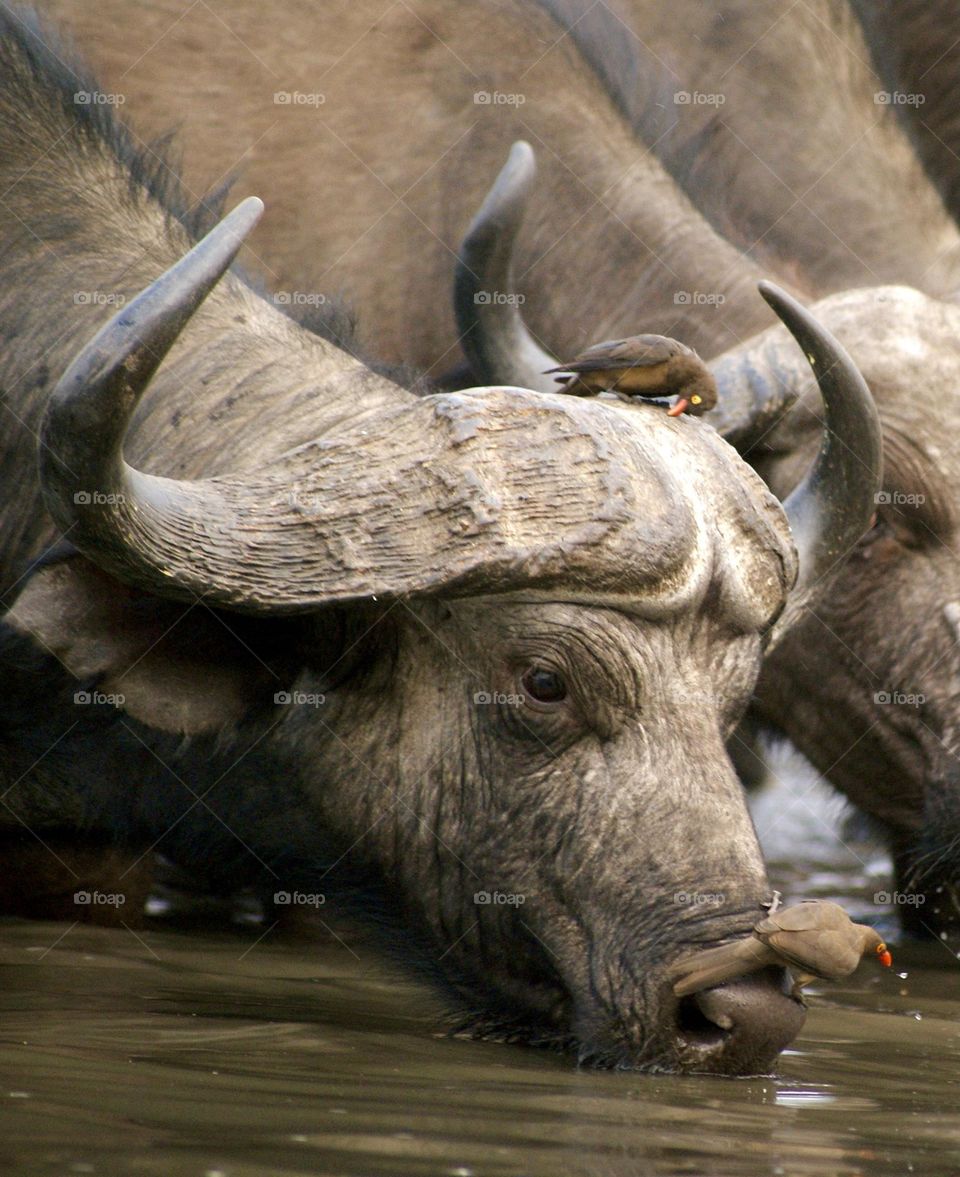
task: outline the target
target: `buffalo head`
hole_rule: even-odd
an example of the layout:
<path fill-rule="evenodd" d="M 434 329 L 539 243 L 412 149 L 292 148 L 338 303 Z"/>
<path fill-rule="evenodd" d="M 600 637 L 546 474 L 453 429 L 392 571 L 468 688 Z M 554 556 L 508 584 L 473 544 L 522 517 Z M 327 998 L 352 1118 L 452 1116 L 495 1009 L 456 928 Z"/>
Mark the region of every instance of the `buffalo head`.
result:
<path fill-rule="evenodd" d="M 954 390 L 960 382 L 960 311 L 955 305 L 903 287 L 877 287 L 833 295 L 815 303 L 816 318 L 846 341 L 876 400 L 883 434 L 884 476 L 871 526 L 862 535 L 853 528 L 836 550 L 837 570 L 830 590 L 805 608 L 803 618 L 766 662 L 757 690 L 758 710 L 784 732 L 832 783 L 878 822 L 890 845 L 903 898 L 897 909 L 916 932 L 938 934 L 960 922 L 957 846 L 960 835 L 960 654 L 960 581 L 957 570 L 955 494 L 960 472 L 953 442 Z M 719 408 L 705 417 L 745 456 L 781 498 L 796 487 L 821 443 L 823 421 L 819 393 L 808 367 L 781 326 L 758 335 L 750 344 L 751 365 L 745 370 L 742 347 L 719 357 L 710 364 L 721 391 Z M 553 360 L 529 334 L 513 299 L 493 303 L 475 299 L 477 290 L 512 291 L 511 256 L 534 175 L 532 151 L 518 143 L 464 241 L 457 275 L 456 306 L 465 348 L 477 373 L 548 388 Z M 769 395 L 772 372 L 780 395 Z"/>
<path fill-rule="evenodd" d="M 291 767 L 250 793 L 228 790 L 218 816 L 260 860 L 290 864 L 284 883 L 334 885 L 340 864 L 375 881 L 426 956 L 494 1032 L 575 1046 L 582 1057 L 609 1064 L 744 1073 L 766 1069 L 803 1019 L 774 972 L 676 1003 L 666 979 L 666 967 L 680 952 L 748 930 L 768 892 L 763 863 L 724 744 L 751 694 L 763 651 L 787 635 L 803 602 L 818 600 L 838 552 L 868 523 L 880 466 L 872 398 L 845 354 L 796 303 L 771 288 L 767 294 L 815 367 L 827 404 L 826 444 L 782 509 L 758 478 L 708 425 L 639 406 L 494 387 L 387 402 L 251 470 L 187 481 L 143 472 L 124 461 L 123 448 L 138 401 L 176 343 L 183 376 L 191 319 L 260 213 L 259 201 L 246 201 L 177 264 L 113 317 L 71 363 L 50 398 L 39 449 L 41 483 L 48 510 L 84 557 L 37 572 L 18 600 L 13 617 L 81 676 L 123 691 L 127 711 L 151 727 L 228 738 L 232 723 L 261 724 L 259 756 Z M 240 637 L 261 664 L 246 672 L 180 620 L 186 610 Z M 287 816 L 288 846 L 263 808 L 264 791 Z M 743 352 L 741 377 L 754 385 L 761 357 Z M 158 800 L 158 831 L 140 829 L 143 839 L 161 835 L 174 815 Z M 797 526 L 798 568 L 787 519 Z"/>

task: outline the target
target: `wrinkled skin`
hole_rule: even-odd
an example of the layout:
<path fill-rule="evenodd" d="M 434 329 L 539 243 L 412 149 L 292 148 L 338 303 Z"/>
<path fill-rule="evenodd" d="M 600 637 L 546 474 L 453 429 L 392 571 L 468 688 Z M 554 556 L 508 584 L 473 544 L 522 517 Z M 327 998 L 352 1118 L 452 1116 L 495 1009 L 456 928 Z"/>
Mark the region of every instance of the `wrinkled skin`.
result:
<path fill-rule="evenodd" d="M 220 479 L 278 490 L 289 509 L 290 476 L 304 460 L 325 496 L 314 512 L 288 510 L 287 523 L 307 545 L 288 571 L 293 582 L 311 558 L 346 605 L 213 608 L 179 586 L 173 558 L 156 569 L 157 592 L 109 577 L 125 537 L 92 542 L 85 523 L 112 511 L 68 494 L 70 539 L 86 554 L 65 554 L 26 574 L 25 564 L 59 535 L 41 507 L 34 447 L 42 430 L 41 464 L 52 461 L 47 399 L 73 355 L 110 318 L 139 339 L 139 286 L 180 259 L 193 235 L 170 211 L 180 197 L 107 120 L 77 118 L 61 67 L 41 54 L 24 74 L 19 51 L 6 49 L 0 72 L 0 169 L 14 214 L 0 221 L 0 366 L 9 420 L 0 454 L 5 480 L 19 491 L 2 520 L 5 601 L 13 603 L 0 726 L 13 751 L 2 835 L 22 849 L 25 828 L 41 838 L 39 856 L 66 837 L 138 856 L 160 843 L 178 863 L 275 888 L 318 889 L 331 879 L 378 894 L 397 941 L 443 978 L 489 1032 L 560 1043 L 599 1063 L 741 1074 L 767 1070 L 802 1018 L 776 972 L 677 1005 L 669 994 L 664 967 L 676 954 L 748 931 L 768 890 L 757 842 L 722 742 L 749 698 L 766 637 L 797 575 L 784 513 L 756 476 L 704 422 L 668 419 L 656 407 L 595 403 L 501 388 L 419 399 L 283 316 L 229 273 L 185 326 L 118 442 L 128 460 L 197 494 Z M 389 578 L 417 574 L 389 527 L 337 548 L 341 518 L 371 520 L 388 495 L 392 520 L 424 564 L 447 544 L 482 591 L 443 591 L 442 568 L 420 590 L 396 591 Z M 255 503 L 244 517 L 244 536 L 227 553 L 234 576 L 258 564 Z M 77 686 L 124 698 L 110 722 L 75 702 Z M 191 521 L 190 572 L 207 560 L 213 514 Z M 563 697 L 538 704 L 536 677 L 548 670 L 563 676 Z M 348 489 L 327 533 L 314 522 L 334 497 L 338 471 Z M 474 903 L 479 890 L 524 895 L 524 905 Z M 108 421 L 125 423 L 133 403 L 127 383 Z M 474 701 L 481 690 L 508 695 L 505 704 Z M 284 690 L 315 701 L 277 702 Z M 462 512 L 442 510 L 444 489 Z"/>
<path fill-rule="evenodd" d="M 378 769 L 361 794 L 346 790 L 324 811 L 325 823 L 348 832 L 372 825 L 365 845 L 440 944 L 450 945 L 448 963 L 468 976 L 480 966 L 488 984 L 548 1034 L 573 1033 L 582 1053 L 604 1062 L 669 1064 L 696 1059 L 701 1042 L 670 1032 L 674 1011 L 661 971 L 678 940 L 700 939 L 704 913 L 674 900 L 678 892 L 699 890 L 694 881 L 708 876 L 727 900 L 708 922 L 711 937 L 748 925 L 763 892 L 763 872 L 749 824 L 730 820 L 743 809 L 732 771 L 700 772 L 703 761 L 723 763 L 723 738 L 737 705 L 708 703 L 692 717 L 686 698 L 716 692 L 722 700 L 741 700 L 749 687 L 743 638 L 721 638 L 709 620 L 651 627 L 616 611 L 520 604 L 492 612 L 486 602 L 455 602 L 403 619 L 397 637 L 397 659 L 385 691 L 347 692 L 332 718 L 355 756 Z M 560 703 L 473 704 L 477 685 L 508 697 L 525 692 L 521 672 L 532 663 L 556 668 L 568 684 L 568 698 Z M 475 905 L 474 891 L 524 896 L 523 906 Z M 430 707 L 442 728 L 427 742 L 410 721 Z M 314 725 L 303 731 L 304 746 L 320 760 L 325 741 Z M 387 763 L 369 733 L 393 748 Z M 682 804 L 666 781 L 685 781 Z"/>
<path fill-rule="evenodd" d="M 722 737 L 750 685 L 753 638 L 722 636 L 710 621 L 652 627 L 613 610 L 457 602 L 398 611 L 372 628 L 365 641 L 362 668 L 335 689 L 305 668 L 288 687 L 309 694 L 325 689 L 322 724 L 312 706 L 288 707 L 278 727 L 275 714 L 246 721 L 232 742 L 213 756 L 202 740 L 189 756 L 148 727 L 127 720 L 96 730 L 95 776 L 78 791 L 73 763 L 87 718 L 8 799 L 46 839 L 70 813 L 83 826 L 105 811 L 112 827 L 99 834 L 134 847 L 159 840 L 163 852 L 217 885 L 252 883 L 265 889 L 326 893 L 328 909 L 356 907 L 352 889 L 388 895 L 370 908 L 408 931 L 379 932 L 380 942 L 401 941 L 403 959 L 443 980 L 482 1033 L 572 1046 L 583 1058 L 609 1065 L 737 1071 L 764 1069 L 798 1023 L 799 1011 L 764 980 L 753 1010 L 761 1028 L 751 1035 L 739 1024 L 724 1050 L 716 1048 L 717 1031 L 683 1025 L 663 970 L 677 950 L 746 933 L 755 921 L 768 884 L 736 779 L 729 767 L 702 775 L 704 758 L 724 764 Z M 475 705 L 478 683 L 509 693 L 519 690 L 518 669 L 540 654 L 567 673 L 573 701 L 554 706 Z M 50 669 L 44 666 L 43 732 L 27 752 L 44 753 L 78 712 L 50 719 Z M 476 905 L 474 893 L 522 896 L 522 905 Z M 677 902 L 676 895 L 704 893 L 704 879 L 723 905 Z M 440 726 L 428 739 L 417 719 L 427 708 Z M 668 683 L 682 682 L 698 703 L 664 693 Z M 70 789 L 50 787 L 63 761 Z M 682 805 L 668 782 L 688 781 Z M 729 704 L 705 702 L 719 686 Z M 129 790 L 129 770 L 137 771 L 139 789 Z M 711 649 L 706 674 L 701 650 Z"/>

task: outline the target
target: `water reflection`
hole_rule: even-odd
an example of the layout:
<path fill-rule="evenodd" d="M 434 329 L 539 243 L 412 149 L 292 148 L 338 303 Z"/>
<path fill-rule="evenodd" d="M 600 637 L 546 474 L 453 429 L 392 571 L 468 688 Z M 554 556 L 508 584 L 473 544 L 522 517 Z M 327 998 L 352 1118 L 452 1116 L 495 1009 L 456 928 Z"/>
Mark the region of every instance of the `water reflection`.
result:
<path fill-rule="evenodd" d="M 562 1059 L 521 1048 L 453 1040 L 442 1036 L 443 1014 L 432 995 L 359 947 L 282 938 L 249 923 L 181 926 L 168 915 L 141 933 L 10 921 L 0 926 L 0 966 L 3 970 L 0 1156 L 4 1173 L 185 1174 L 249 1177 L 255 1174 L 523 1175 L 633 1177 L 637 1174 L 794 1175 L 953 1173 L 960 1171 L 960 1113 L 956 1092 L 960 1060 L 960 989 L 954 949 L 947 945 L 896 946 L 896 974 L 864 968 L 846 984 L 811 987 L 808 1022 L 797 1044 L 783 1055 L 778 1079 L 735 1080 L 579 1072 Z M 831 811 L 814 792 L 803 795 L 803 839 L 781 819 L 786 799 L 767 794 L 758 802 L 757 824 L 766 837 L 774 881 L 790 901 L 806 896 L 838 899 L 858 918 L 876 920 L 871 894 L 887 880 L 876 848 L 830 837 Z"/>

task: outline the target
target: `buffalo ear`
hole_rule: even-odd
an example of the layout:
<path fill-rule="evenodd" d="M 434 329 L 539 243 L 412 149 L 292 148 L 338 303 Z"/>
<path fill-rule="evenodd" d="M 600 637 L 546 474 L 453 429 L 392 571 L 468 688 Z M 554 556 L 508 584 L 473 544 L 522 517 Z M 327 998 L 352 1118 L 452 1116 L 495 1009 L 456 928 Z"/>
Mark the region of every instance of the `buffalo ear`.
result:
<path fill-rule="evenodd" d="M 216 732 L 237 724 L 252 712 L 274 705 L 274 695 L 289 686 L 297 672 L 293 622 L 254 619 L 212 610 L 201 603 L 170 602 L 131 588 L 108 575 L 80 555 L 43 567 L 32 575 L 5 619 L 55 656 L 78 680 L 78 685 L 95 684 L 98 691 L 123 698 L 118 702 L 129 715 L 156 729 L 187 735 Z"/>

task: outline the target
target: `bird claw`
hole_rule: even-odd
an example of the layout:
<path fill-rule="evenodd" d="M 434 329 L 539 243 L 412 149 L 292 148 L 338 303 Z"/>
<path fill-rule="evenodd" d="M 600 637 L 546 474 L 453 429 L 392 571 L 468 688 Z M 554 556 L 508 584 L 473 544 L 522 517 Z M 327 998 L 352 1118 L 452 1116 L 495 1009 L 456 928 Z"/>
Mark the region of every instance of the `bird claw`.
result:
<path fill-rule="evenodd" d="M 778 910 L 781 905 L 782 896 L 780 891 L 774 890 L 772 893 L 772 897 L 769 901 L 761 902 L 760 907 L 767 910 L 768 916 L 772 915 Z"/>

